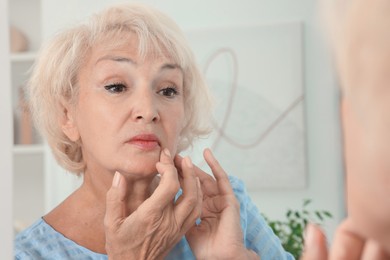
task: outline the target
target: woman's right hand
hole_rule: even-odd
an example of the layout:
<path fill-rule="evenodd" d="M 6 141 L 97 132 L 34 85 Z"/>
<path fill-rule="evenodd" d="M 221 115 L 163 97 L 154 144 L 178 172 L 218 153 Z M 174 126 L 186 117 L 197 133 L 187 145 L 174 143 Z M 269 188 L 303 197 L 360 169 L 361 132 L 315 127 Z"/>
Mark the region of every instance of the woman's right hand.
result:
<path fill-rule="evenodd" d="M 142 203 L 134 212 L 129 215 L 126 214 L 126 210 L 127 200 L 132 198 L 127 198 L 127 188 L 126 179 L 118 172 L 115 174 L 112 185 L 107 194 L 106 205 L 106 212 L 104 221 L 106 237 L 106 249 L 109 259 L 160 259 L 164 258 L 190 228 L 195 225 L 196 219 L 200 216 L 202 204 L 202 193 L 199 180 L 196 176 L 190 159 L 186 158 L 182 163 L 183 175 L 182 188 L 183 194 L 175 203 L 174 199 L 180 187 L 177 171 L 173 163 L 173 160 L 168 150 L 164 149 L 161 153 L 160 158 L 160 162 L 157 163 L 156 168 L 161 175 L 161 179 L 159 184 L 151 196 Z"/>

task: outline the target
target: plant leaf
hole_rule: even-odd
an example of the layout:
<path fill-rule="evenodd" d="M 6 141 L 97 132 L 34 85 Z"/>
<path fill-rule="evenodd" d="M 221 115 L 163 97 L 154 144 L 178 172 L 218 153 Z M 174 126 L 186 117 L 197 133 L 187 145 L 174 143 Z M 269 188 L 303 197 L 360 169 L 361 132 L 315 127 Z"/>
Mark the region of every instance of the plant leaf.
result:
<path fill-rule="evenodd" d="M 315 211 L 316 216 L 322 221 L 324 220 L 323 215 L 322 217 L 321 212 L 317 211 Z"/>
<path fill-rule="evenodd" d="M 323 214 L 327 216 L 329 218 L 333 218 L 333 215 L 328 211 L 323 211 Z"/>
<path fill-rule="evenodd" d="M 310 199 L 304 199 L 303 206 L 304 207 L 305 207 L 309 204 L 310 204 L 312 200 Z"/>

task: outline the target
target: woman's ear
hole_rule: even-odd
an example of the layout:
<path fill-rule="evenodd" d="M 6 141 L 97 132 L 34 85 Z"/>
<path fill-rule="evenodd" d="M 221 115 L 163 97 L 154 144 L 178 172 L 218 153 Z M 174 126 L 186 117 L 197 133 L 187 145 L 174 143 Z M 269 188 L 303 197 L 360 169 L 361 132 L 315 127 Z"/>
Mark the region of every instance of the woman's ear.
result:
<path fill-rule="evenodd" d="M 61 102 L 63 113 L 62 111 L 61 126 L 62 130 L 67 137 L 72 141 L 75 142 L 79 140 L 80 138 L 80 134 L 77 127 L 75 116 L 75 111 L 72 105 L 69 104 L 69 102 L 65 101 Z"/>

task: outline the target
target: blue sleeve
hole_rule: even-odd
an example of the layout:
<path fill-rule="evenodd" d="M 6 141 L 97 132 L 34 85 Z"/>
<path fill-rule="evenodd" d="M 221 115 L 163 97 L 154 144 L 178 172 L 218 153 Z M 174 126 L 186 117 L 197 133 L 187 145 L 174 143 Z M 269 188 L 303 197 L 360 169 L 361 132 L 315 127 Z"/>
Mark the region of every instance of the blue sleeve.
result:
<path fill-rule="evenodd" d="M 244 243 L 247 248 L 253 250 L 259 255 L 261 259 L 267 259 L 265 260 L 274 259 L 281 260 L 285 259 L 289 260 L 294 258 L 292 255 L 284 250 L 278 237 L 273 232 L 264 219 L 257 208 L 251 200 L 242 181 L 230 175 L 229 178 L 235 194 L 240 204 L 241 226 L 243 231 L 244 239 Z"/>

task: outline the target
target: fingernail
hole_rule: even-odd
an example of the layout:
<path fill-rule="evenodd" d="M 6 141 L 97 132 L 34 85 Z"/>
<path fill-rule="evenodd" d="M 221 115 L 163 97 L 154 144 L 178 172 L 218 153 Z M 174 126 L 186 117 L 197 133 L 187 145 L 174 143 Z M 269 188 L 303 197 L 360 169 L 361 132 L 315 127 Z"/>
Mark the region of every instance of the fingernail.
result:
<path fill-rule="evenodd" d="M 213 161 L 216 161 L 216 159 L 213 154 L 211 150 L 208 148 L 207 149 L 208 153 L 209 151 L 210 156 Z"/>
<path fill-rule="evenodd" d="M 185 157 L 185 160 L 187 167 L 192 168 L 193 168 L 193 165 L 191 159 L 189 157 Z"/>
<path fill-rule="evenodd" d="M 169 157 L 171 157 L 171 155 L 168 149 L 166 148 L 162 151 Z"/>
<path fill-rule="evenodd" d="M 113 187 L 118 187 L 120 182 L 120 174 L 119 172 L 115 172 L 115 173 L 112 184 Z"/>

